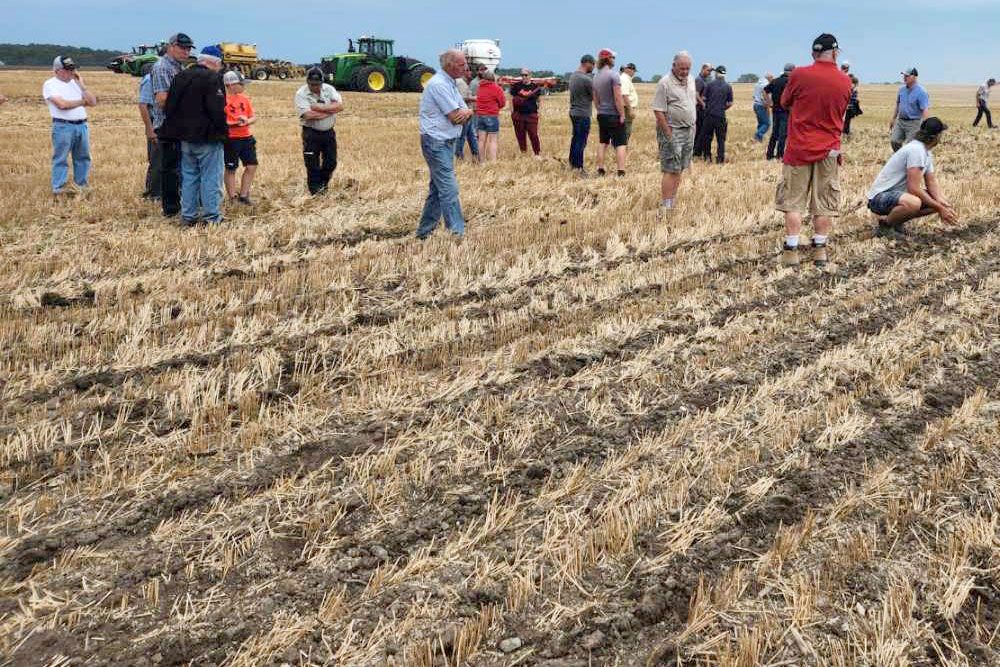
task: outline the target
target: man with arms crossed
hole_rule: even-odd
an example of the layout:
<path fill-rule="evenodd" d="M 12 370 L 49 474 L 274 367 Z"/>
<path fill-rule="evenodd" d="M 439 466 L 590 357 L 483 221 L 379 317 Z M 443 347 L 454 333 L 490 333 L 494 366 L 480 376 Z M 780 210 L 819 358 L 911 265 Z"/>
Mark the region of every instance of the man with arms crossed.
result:
<path fill-rule="evenodd" d="M 781 261 L 788 266 L 799 265 L 799 237 L 804 213 L 811 214 L 814 231 L 812 242 L 814 264 L 821 269 L 827 265 L 827 242 L 832 226 L 832 218 L 839 215 L 840 201 L 839 171 L 841 162 L 841 136 L 845 115 L 851 92 L 851 80 L 836 67 L 839 45 L 833 34 L 822 34 L 814 40 L 812 48 L 813 65 L 794 69 L 782 95 L 781 104 L 790 114 L 788 137 L 783 162 L 783 173 L 776 192 L 776 209 L 785 214 L 785 239 Z"/>
<path fill-rule="evenodd" d="M 907 221 L 937 213 L 944 222 L 951 224 L 957 223 L 957 215 L 951 204 L 943 195 L 936 178 L 933 157 L 931 150 L 940 143 L 942 134 L 948 127 L 934 116 L 923 121 L 914 139 L 892 155 L 867 193 L 868 207 L 877 217 L 876 235 L 880 237 L 901 240 L 907 233 L 904 226 Z"/>
<path fill-rule="evenodd" d="M 674 58 L 671 71 L 658 82 L 652 105 L 655 117 L 662 175 L 661 186 L 661 202 L 659 213 L 661 218 L 673 210 L 682 174 L 691 164 L 694 147 L 697 116 L 697 104 L 698 96 L 694 81 L 690 74 L 692 59 L 686 51 L 680 51 Z"/>

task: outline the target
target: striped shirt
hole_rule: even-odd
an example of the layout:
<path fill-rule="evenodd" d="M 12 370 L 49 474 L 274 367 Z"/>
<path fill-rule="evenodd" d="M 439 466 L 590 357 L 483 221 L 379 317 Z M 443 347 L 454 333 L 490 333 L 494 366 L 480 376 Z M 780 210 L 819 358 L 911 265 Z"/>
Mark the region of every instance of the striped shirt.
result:
<path fill-rule="evenodd" d="M 157 94 L 169 91 L 171 83 L 176 75 L 183 69 L 183 65 L 169 56 L 164 56 L 159 58 L 152 68 L 150 74 L 154 99 Z M 151 108 L 151 119 L 154 130 L 160 128 L 166 117 L 165 111 L 154 102 Z"/>

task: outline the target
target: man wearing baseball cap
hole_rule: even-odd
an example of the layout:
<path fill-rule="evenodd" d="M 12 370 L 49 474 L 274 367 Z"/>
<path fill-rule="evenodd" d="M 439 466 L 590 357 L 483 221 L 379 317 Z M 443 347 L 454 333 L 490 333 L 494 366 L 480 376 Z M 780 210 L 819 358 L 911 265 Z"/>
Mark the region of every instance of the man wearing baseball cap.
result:
<path fill-rule="evenodd" d="M 159 131 L 165 120 L 168 95 L 173 79 L 179 74 L 187 62 L 195 43 L 187 34 L 178 32 L 168 38 L 164 54 L 157 60 L 150 72 L 154 102 L 150 110 L 152 126 L 157 135 L 159 150 L 161 189 L 160 193 L 163 216 L 172 217 L 180 214 L 180 142 L 160 136 Z"/>
<path fill-rule="evenodd" d="M 694 79 L 697 97 L 697 115 L 696 130 L 693 156 L 696 158 L 701 157 L 705 157 L 704 136 L 704 132 L 706 124 L 705 119 L 705 101 L 703 96 L 705 88 L 712 79 L 714 68 L 711 63 L 706 62 L 702 64 L 699 73 Z"/>
<path fill-rule="evenodd" d="M 940 143 L 942 133 L 949 128 L 939 119 L 932 117 L 923 121 L 914 139 L 892 155 L 867 193 L 868 207 L 877 217 L 876 235 L 885 238 L 902 240 L 907 233 L 904 226 L 907 221 L 937 213 L 946 224 L 957 223 L 957 214 L 948 200 L 944 197 L 936 178 L 932 149 Z"/>
<path fill-rule="evenodd" d="M 726 116 L 727 111 L 733 104 L 734 99 L 732 87 L 725 79 L 727 72 L 725 65 L 720 65 L 715 68 L 716 77 L 705 86 L 703 93 L 705 107 L 703 143 L 705 161 L 711 162 L 712 146 L 713 137 L 716 142 L 716 161 L 720 164 L 725 163 L 725 149 L 728 126 Z"/>
<path fill-rule="evenodd" d="M 905 144 L 913 139 L 920 127 L 922 121 L 929 117 L 930 98 L 928 93 L 918 82 L 918 71 L 914 66 L 902 72 L 904 84 L 899 90 L 893 115 L 890 125 L 891 136 L 890 140 L 893 150 L 897 151 Z"/>
<path fill-rule="evenodd" d="M 91 161 L 86 107 L 96 105 L 97 99 L 86 87 L 72 57 L 59 55 L 53 61 L 53 77 L 45 81 L 42 91 L 52 119 L 52 139 L 53 147 L 51 184 L 53 195 L 63 194 L 69 176 L 68 160 L 72 155 L 74 184 L 83 191 L 87 188 Z"/>
<path fill-rule="evenodd" d="M 226 98 L 222 76 L 222 51 L 216 46 L 206 46 L 198 55 L 196 64 L 180 72 L 171 83 L 165 108 L 166 118 L 160 129 L 160 136 L 167 140 L 179 141 L 181 152 L 181 208 L 182 224 L 190 226 L 200 221 L 215 224 L 222 223 L 221 202 L 224 161 L 224 143 L 228 135 L 228 129 L 225 106 Z"/>
<path fill-rule="evenodd" d="M 845 115 L 851 93 L 851 80 L 837 68 L 839 44 L 832 34 L 822 34 L 814 40 L 812 47 L 813 65 L 793 70 L 781 99 L 781 105 L 790 112 L 788 136 L 782 175 L 776 194 L 776 209 L 785 213 L 785 239 L 782 256 L 783 264 L 799 265 L 799 237 L 804 213 L 811 214 L 814 233 L 812 240 L 812 260 L 821 269 L 827 266 L 827 242 L 833 218 L 839 215 L 840 203 L 839 171 L 841 162 L 841 137 Z"/>
<path fill-rule="evenodd" d="M 319 68 L 313 67 L 307 73 L 306 84 L 300 87 L 293 98 L 302 128 L 303 157 L 307 175 L 307 186 L 311 195 L 318 195 L 326 191 L 330 180 L 337 166 L 337 141 L 335 127 L 336 115 L 344 109 L 342 96 L 332 85 L 324 82 L 324 74 Z"/>
<path fill-rule="evenodd" d="M 599 131 L 599 144 L 596 163 L 598 176 L 605 175 L 605 157 L 609 144 L 615 148 L 618 173 L 620 177 L 625 175 L 625 165 L 627 146 L 625 105 L 622 92 L 620 75 L 613 70 L 616 54 L 610 49 L 602 49 L 598 54 L 598 72 L 595 77 L 593 88 Z"/>
<path fill-rule="evenodd" d="M 581 57 L 579 68 L 570 76 L 568 85 L 570 100 L 570 108 L 569 113 L 572 129 L 572 133 L 569 157 L 570 167 L 584 176 L 584 158 L 590 131 L 594 99 L 593 90 L 593 71 L 596 64 L 596 60 L 593 55 L 586 54 Z"/>
<path fill-rule="evenodd" d="M 764 103 L 772 110 L 772 123 L 773 127 L 766 152 L 766 159 L 771 160 L 776 158 L 782 161 L 787 140 L 788 120 L 788 111 L 781 106 L 781 97 L 788 83 L 789 78 L 796 66 L 792 63 L 786 63 L 783 69 L 783 73 L 765 86 L 764 91 Z"/>

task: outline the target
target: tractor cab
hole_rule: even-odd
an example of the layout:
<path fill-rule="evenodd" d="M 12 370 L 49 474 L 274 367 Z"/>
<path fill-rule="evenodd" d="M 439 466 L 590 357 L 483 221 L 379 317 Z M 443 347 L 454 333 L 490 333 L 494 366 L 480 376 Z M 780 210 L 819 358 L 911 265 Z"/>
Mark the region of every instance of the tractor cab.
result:
<path fill-rule="evenodd" d="M 146 55 L 152 55 L 157 56 L 162 55 L 162 50 L 165 44 L 159 44 L 153 45 L 145 44 L 141 44 L 132 47 L 131 51 L 133 55 L 139 56 Z"/>
<path fill-rule="evenodd" d="M 357 52 L 365 54 L 372 58 L 381 60 L 385 60 L 393 56 L 393 48 L 394 40 L 378 39 L 373 37 L 363 36 L 357 40 Z"/>

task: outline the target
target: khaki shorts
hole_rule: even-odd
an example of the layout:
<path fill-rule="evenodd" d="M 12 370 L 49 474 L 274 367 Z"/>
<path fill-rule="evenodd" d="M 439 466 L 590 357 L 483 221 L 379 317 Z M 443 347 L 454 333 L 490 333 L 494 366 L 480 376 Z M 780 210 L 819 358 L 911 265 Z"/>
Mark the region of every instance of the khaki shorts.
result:
<path fill-rule="evenodd" d="M 822 161 L 808 165 L 798 166 L 783 165 L 782 178 L 777 188 L 775 209 L 784 212 L 796 212 L 815 216 L 838 217 L 840 212 L 841 190 L 839 179 L 839 166 L 837 158 L 829 157 Z"/>

